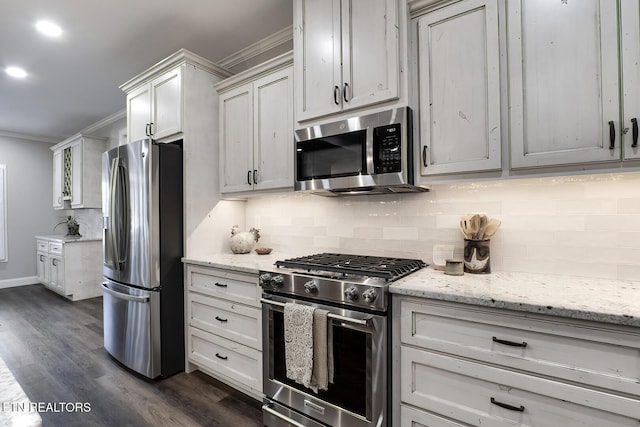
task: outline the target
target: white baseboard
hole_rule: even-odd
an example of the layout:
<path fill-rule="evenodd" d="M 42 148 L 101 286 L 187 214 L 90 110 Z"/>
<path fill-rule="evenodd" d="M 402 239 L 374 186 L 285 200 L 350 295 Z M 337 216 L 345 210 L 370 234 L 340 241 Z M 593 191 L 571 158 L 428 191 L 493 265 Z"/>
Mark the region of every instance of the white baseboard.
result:
<path fill-rule="evenodd" d="M 39 283 L 37 276 L 33 276 L 29 277 L 25 277 L 5 280 L 0 280 L 0 289 L 28 285 L 35 284 Z"/>

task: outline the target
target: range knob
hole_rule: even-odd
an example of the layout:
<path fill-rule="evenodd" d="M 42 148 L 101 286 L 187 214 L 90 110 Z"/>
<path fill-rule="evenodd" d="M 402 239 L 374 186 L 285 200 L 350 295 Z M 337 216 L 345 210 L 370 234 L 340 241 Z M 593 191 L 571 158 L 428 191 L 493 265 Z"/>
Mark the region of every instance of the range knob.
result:
<path fill-rule="evenodd" d="M 312 280 L 308 281 L 304 284 L 304 286 L 305 292 L 308 294 L 315 294 L 318 292 L 318 288 L 316 283 Z"/>
<path fill-rule="evenodd" d="M 272 276 L 272 274 L 270 273 L 264 273 L 259 276 L 259 282 L 261 286 L 266 286 L 271 284 Z"/>
<path fill-rule="evenodd" d="M 377 293 L 375 289 L 373 288 L 369 288 L 362 293 L 362 298 L 368 303 L 373 303 L 377 297 Z"/>
<path fill-rule="evenodd" d="M 344 292 L 345 297 L 349 300 L 351 301 L 355 301 L 358 299 L 358 295 L 357 288 L 355 287 L 348 287 Z"/>
<path fill-rule="evenodd" d="M 284 277 L 281 275 L 274 275 L 271 280 L 270 283 L 273 288 L 278 288 L 283 286 L 284 284 Z"/>

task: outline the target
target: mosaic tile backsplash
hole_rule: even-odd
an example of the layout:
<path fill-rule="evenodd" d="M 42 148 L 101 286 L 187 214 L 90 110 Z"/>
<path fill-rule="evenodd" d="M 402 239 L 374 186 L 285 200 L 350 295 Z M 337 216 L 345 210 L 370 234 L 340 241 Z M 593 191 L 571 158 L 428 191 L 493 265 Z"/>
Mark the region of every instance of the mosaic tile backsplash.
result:
<path fill-rule="evenodd" d="M 331 251 L 347 253 L 419 258 L 431 264 L 433 257 L 433 246 L 437 244 L 454 244 L 454 256 L 462 257 L 463 239 L 459 226 L 460 216 L 473 212 L 483 212 L 502 221 L 502 225 L 491 241 L 491 271 L 534 272 L 626 280 L 640 280 L 640 173 L 634 173 L 534 178 L 433 185 L 429 193 L 396 195 L 331 198 L 296 193 L 250 199 L 245 204 L 245 226 L 261 228 L 260 246 L 269 246 L 284 253 L 313 253 Z"/>

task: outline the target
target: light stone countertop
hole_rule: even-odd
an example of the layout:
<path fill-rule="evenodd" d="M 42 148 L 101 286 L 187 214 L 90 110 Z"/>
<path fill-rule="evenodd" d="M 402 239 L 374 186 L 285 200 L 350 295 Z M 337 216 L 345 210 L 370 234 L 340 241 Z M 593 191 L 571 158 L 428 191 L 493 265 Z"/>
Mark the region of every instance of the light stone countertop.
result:
<path fill-rule="evenodd" d="M 640 327 L 640 281 L 636 282 L 538 274 L 497 272 L 489 274 L 472 274 L 466 273 L 462 276 L 451 276 L 428 267 L 405 277 L 393 283 L 389 288 L 391 293 L 454 302 L 580 319 Z M 268 255 L 258 255 L 253 252 L 248 254 L 218 254 L 197 258 L 183 258 L 183 262 L 191 264 L 230 269 L 251 274 L 257 274 L 259 270 L 276 271 L 275 261 L 309 254 L 286 254 L 275 251 Z"/>
<path fill-rule="evenodd" d="M 91 241 L 100 241 L 103 239 L 100 237 L 87 237 L 83 236 L 79 238 L 74 238 L 63 235 L 38 235 L 34 237 L 37 239 L 52 241 L 60 241 L 64 243 L 86 242 Z"/>
<path fill-rule="evenodd" d="M 393 283 L 389 288 L 392 293 L 481 306 L 500 308 L 572 318 L 640 327 L 640 282 L 622 281 L 578 277 L 537 274 L 497 272 L 489 274 L 472 274 L 466 273 L 462 276 L 451 276 L 429 267 L 409 275 Z"/>
<path fill-rule="evenodd" d="M 38 412 L 32 411 L 29 399 L 11 372 L 2 359 L 0 359 L 0 426 L 15 427 L 33 427 L 42 425 L 42 420 Z"/>
<path fill-rule="evenodd" d="M 215 268 L 232 269 L 241 272 L 252 274 L 258 274 L 259 270 L 276 271 L 277 267 L 274 265 L 276 261 L 290 258 L 302 255 L 296 255 L 286 254 L 274 251 L 267 255 L 259 255 L 254 252 L 243 254 L 224 253 L 214 254 L 206 256 L 193 258 L 182 258 L 183 263 L 213 267 Z"/>

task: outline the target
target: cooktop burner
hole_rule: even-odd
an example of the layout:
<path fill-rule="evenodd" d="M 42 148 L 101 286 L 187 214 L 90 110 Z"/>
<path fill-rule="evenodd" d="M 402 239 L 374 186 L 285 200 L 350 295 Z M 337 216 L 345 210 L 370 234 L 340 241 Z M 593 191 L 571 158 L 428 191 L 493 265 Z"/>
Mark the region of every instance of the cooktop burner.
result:
<path fill-rule="evenodd" d="M 333 272 L 345 275 L 350 274 L 382 278 L 388 280 L 396 280 L 422 268 L 428 265 L 422 261 L 415 259 L 398 258 L 367 256 L 330 253 L 323 253 L 278 261 L 274 264 L 278 267 L 307 270 L 308 272 L 315 271 Z"/>

